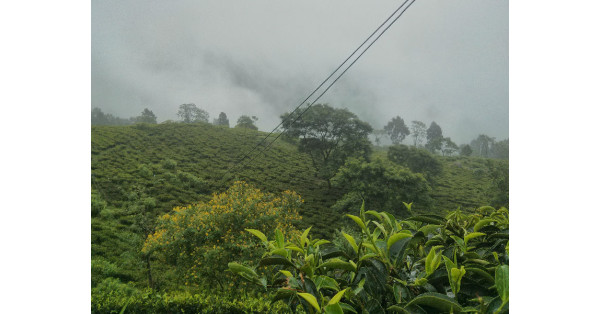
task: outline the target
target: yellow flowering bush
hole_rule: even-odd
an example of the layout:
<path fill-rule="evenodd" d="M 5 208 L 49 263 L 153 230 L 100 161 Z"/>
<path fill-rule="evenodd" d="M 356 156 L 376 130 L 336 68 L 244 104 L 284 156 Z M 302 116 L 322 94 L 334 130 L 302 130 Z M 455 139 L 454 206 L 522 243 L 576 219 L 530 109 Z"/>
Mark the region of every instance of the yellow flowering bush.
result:
<path fill-rule="evenodd" d="M 177 270 L 188 286 L 215 281 L 222 286 L 228 262 L 235 260 L 254 261 L 261 257 L 264 252 L 263 248 L 252 235 L 245 231 L 246 228 L 266 231 L 267 234 L 274 234 L 275 229 L 284 230 L 293 233 L 297 232 L 293 226 L 301 218 L 297 212 L 303 201 L 296 192 L 284 191 L 279 195 L 264 193 L 244 182 L 238 181 L 224 193 L 214 194 L 208 203 L 199 203 L 177 208 L 158 219 L 155 232 L 149 235 L 142 249 L 143 253 L 155 252 L 163 255 L 170 264 L 175 265 Z"/>

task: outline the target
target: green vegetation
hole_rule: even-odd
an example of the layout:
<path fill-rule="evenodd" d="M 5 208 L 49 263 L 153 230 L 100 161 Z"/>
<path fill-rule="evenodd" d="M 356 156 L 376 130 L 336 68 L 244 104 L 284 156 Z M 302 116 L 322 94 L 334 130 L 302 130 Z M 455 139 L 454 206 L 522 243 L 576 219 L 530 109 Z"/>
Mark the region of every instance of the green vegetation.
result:
<path fill-rule="evenodd" d="M 217 312 L 240 312 L 289 311 L 289 307 L 281 302 L 271 304 L 262 284 L 279 284 L 271 281 L 281 273 L 268 275 L 281 259 L 270 259 L 274 249 L 290 263 L 298 251 L 287 246 L 303 236 L 299 231 L 311 227 L 310 235 L 327 239 L 349 255 L 353 247 L 346 235 L 351 235 L 364 256 L 370 254 L 364 232 L 353 228 L 353 220 L 341 220 L 340 215 L 348 213 L 357 215 L 358 206 L 364 201 L 366 211 L 386 211 L 399 218 L 414 215 L 435 215 L 444 217 L 460 206 L 463 216 L 481 220 L 489 213 L 474 210 L 486 204 L 508 207 L 508 161 L 475 157 L 439 156 L 414 147 L 399 146 L 367 148 L 374 151 L 362 159 L 349 158 L 337 168 L 330 188 L 326 178 L 319 177 L 309 154 L 298 150 L 297 140 L 279 141 L 253 161 L 228 172 L 249 151 L 265 137 L 265 133 L 246 128 L 229 128 L 202 122 L 192 123 L 165 122 L 161 124 L 143 123 L 126 126 L 92 126 L 92 193 L 91 197 L 92 247 L 91 265 L 92 309 L 94 313 L 120 312 L 124 307 L 126 313 Z M 465 292 L 470 272 L 460 255 L 453 268 L 442 259 L 439 268 L 450 267 L 449 278 L 456 278 L 455 283 L 448 282 L 448 292 L 455 288 L 459 297 Z M 419 259 L 426 257 L 431 247 L 420 243 L 424 252 L 411 250 L 413 269 L 419 269 Z M 399 223 L 415 237 L 424 224 L 405 219 Z M 384 229 L 391 237 L 393 232 L 380 220 L 368 221 L 362 216 L 363 223 L 372 228 L 378 224 L 384 227 L 378 239 L 384 241 Z M 327 308 L 334 296 L 326 293 L 320 298 L 313 294 L 321 309 Z M 371 263 L 372 257 L 356 260 L 357 252 L 348 259 L 341 255 L 336 257 L 347 263 Z M 233 268 L 243 272 L 245 266 L 253 269 L 244 276 L 232 276 L 226 265 L 235 261 Z M 307 291 L 298 293 L 296 298 L 309 305 L 313 302 Z M 266 245 L 261 236 L 275 240 L 276 249 Z M 407 288 L 415 299 L 419 296 L 406 278 Z M 444 245 L 461 249 L 451 240 L 445 239 Z M 460 272 L 465 265 L 466 274 L 452 273 L 454 267 Z M 412 304 L 416 304 L 432 296 L 424 295 Z M 345 293 L 339 296 L 342 303 L 349 301 Z M 412 308 L 407 303 L 397 302 L 404 308 Z M 323 248 L 330 248 L 333 244 L 322 242 Z M 322 282 L 318 289 L 324 289 L 329 283 Z M 482 239 L 468 239 L 470 245 Z M 462 309 L 468 303 L 457 300 Z M 485 298 L 484 305 L 489 307 L 491 300 Z M 370 276 L 366 269 L 359 276 Z M 329 274 L 341 285 L 336 274 Z M 311 239 L 313 250 L 318 242 Z"/>
<path fill-rule="evenodd" d="M 311 228 L 305 230 L 301 235 L 289 235 L 286 240 L 269 241 L 262 233 L 258 235 L 268 253 L 258 263 L 258 267 L 266 267 L 267 271 L 261 275 L 253 268 L 233 262 L 229 264 L 230 270 L 249 281 L 260 285 L 271 294 L 272 302 L 284 303 L 293 311 L 302 307 L 306 313 L 381 313 L 385 311 L 405 313 L 461 313 L 466 312 L 489 313 L 507 313 L 509 297 L 508 209 L 502 208 L 497 210 L 488 206 L 477 209 L 476 213 L 466 214 L 457 209 L 445 216 L 433 215 L 417 215 L 400 221 L 387 212 L 367 211 L 361 208 L 359 216 L 349 215 L 360 231 L 359 236 L 343 233 L 348 245 L 336 246 L 329 241 L 308 236 Z"/>

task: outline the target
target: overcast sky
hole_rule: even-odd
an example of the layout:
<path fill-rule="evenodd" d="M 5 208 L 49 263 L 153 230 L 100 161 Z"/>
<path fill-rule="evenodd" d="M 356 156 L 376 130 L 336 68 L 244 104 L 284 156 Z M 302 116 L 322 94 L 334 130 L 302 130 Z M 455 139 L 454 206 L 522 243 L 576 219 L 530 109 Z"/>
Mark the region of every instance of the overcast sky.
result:
<path fill-rule="evenodd" d="M 178 105 L 192 103 L 209 112 L 212 121 L 223 110 L 233 126 L 240 114 L 257 115 L 260 130 L 269 131 L 280 122 L 279 115 L 292 110 L 400 5 L 400 1 L 123 1 L 92 1 L 91 106 L 124 118 L 139 115 L 144 108 L 152 110 L 160 121 L 177 118 Z M 508 0 L 417 0 L 406 12 L 334 86 L 319 102 L 347 108 L 376 128 L 382 128 L 393 116 L 400 115 L 407 123 L 419 119 L 429 125 L 433 120 L 441 126 L 444 134 L 459 144 L 467 143 L 481 133 L 501 139 L 508 138 Z"/>

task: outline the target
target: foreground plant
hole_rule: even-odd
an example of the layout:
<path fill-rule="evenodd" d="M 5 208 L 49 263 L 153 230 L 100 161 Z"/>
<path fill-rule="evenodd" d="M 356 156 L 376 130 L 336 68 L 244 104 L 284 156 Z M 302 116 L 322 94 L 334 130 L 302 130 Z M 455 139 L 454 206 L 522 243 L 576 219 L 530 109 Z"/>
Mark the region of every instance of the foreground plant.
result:
<path fill-rule="evenodd" d="M 284 301 L 294 313 L 300 306 L 308 313 L 381 313 L 388 312 L 411 313 L 504 313 L 508 311 L 508 209 L 502 208 L 481 207 L 476 213 L 469 214 L 456 210 L 444 217 L 437 215 L 417 215 L 401 221 L 387 212 L 365 211 L 362 207 L 359 216 L 347 215 L 360 229 L 360 236 L 356 237 L 346 233 L 342 233 L 348 246 L 336 247 L 329 241 L 309 237 L 310 227 L 300 235 L 292 236 L 286 240 L 283 232 L 276 230 L 275 239 L 269 240 L 261 231 L 254 229 L 245 229 L 259 239 L 267 250 L 257 267 L 268 270 L 259 275 L 255 268 L 236 263 L 229 263 L 229 270 L 271 292 L 273 296 L 272 302 Z"/>

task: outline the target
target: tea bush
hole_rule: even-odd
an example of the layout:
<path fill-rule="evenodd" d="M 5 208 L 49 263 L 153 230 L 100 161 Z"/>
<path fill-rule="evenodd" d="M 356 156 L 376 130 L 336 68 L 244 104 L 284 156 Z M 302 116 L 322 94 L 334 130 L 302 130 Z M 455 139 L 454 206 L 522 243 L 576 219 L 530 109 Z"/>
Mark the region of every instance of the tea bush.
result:
<path fill-rule="evenodd" d="M 229 269 L 243 278 L 260 286 L 271 293 L 273 302 L 282 301 L 294 312 L 300 308 L 309 313 L 341 313 L 345 312 L 368 313 L 398 312 L 403 313 L 508 313 L 509 292 L 508 287 L 508 212 L 506 208 L 495 209 L 488 206 L 479 208 L 476 213 L 468 214 L 455 210 L 444 217 L 437 215 L 416 215 L 400 221 L 387 212 L 365 211 L 361 208 L 359 216 L 347 215 L 359 228 L 360 236 L 341 233 L 348 244 L 345 248 L 331 245 L 330 241 L 309 237 L 310 228 L 304 231 L 302 235 L 290 235 L 285 242 L 282 232 L 276 232 L 275 240 L 269 241 L 265 235 L 256 230 L 246 230 L 259 238 L 268 251 L 257 266 L 268 268 L 267 274 L 259 274 L 254 267 L 229 262 Z"/>

